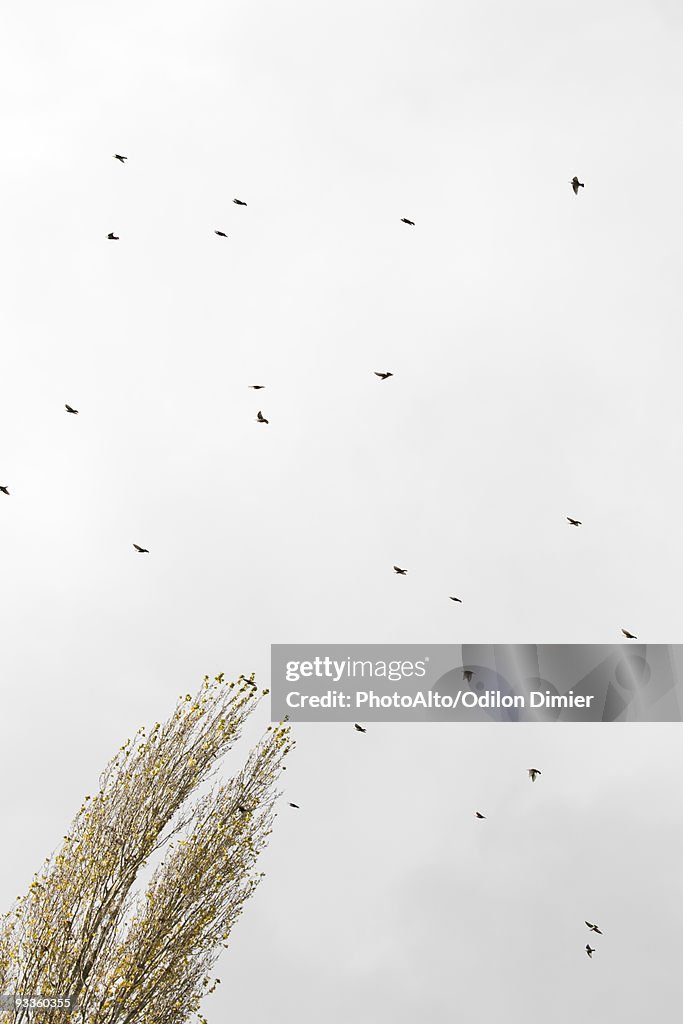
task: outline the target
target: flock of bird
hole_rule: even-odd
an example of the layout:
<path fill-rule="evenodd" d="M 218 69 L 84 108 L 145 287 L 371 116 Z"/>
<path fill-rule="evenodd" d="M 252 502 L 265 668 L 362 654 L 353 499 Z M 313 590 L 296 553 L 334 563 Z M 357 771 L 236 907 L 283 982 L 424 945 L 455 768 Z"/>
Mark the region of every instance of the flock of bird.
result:
<path fill-rule="evenodd" d="M 528 778 L 533 782 L 542 774 L 541 770 L 534 768 L 527 768 Z M 585 923 L 591 932 L 602 935 L 601 929 L 595 924 L 585 921 Z M 585 950 L 590 959 L 596 950 L 587 942 Z M 470 682 L 473 674 L 471 670 L 463 670 L 463 676 L 466 681 Z M 486 820 L 486 816 L 477 810 L 474 816 L 479 820 Z M 354 727 L 358 732 L 365 733 L 367 730 L 360 725 L 356 723 Z"/>
<path fill-rule="evenodd" d="M 585 187 L 575 174 L 570 183 L 574 194 L 578 195 L 579 189 Z M 373 371 L 375 376 L 384 382 L 395 375 L 389 371 Z M 537 768 L 527 769 L 529 779 L 533 782 L 543 773 Z M 586 927 L 594 934 L 603 935 L 602 930 L 595 924 L 585 920 Z M 269 425 L 269 421 L 259 409 L 256 416 L 256 423 Z M 409 571 L 405 568 L 396 565 L 392 566 L 396 575 L 406 576 Z M 148 548 L 133 543 L 134 551 L 141 554 L 150 553 Z M 116 152 L 112 157 L 123 165 L 129 157 Z M 583 525 L 580 520 L 567 516 L 568 523 L 575 528 Z M 79 410 L 65 403 L 66 413 L 72 415 L 79 415 Z M 587 956 L 592 959 L 595 949 L 587 942 L 585 949 Z M 106 236 L 108 240 L 118 241 L 121 237 L 111 230 Z M 215 235 L 222 238 L 230 237 L 224 230 L 214 229 Z M 415 222 L 406 217 L 401 217 L 401 222 L 414 228 Z M 246 208 L 247 203 L 238 198 L 233 198 L 233 204 Z M 621 629 L 622 634 L 628 639 L 638 639 L 629 631 Z M 267 386 L 260 384 L 247 386 L 254 391 L 262 390 Z M 354 729 L 360 733 L 366 733 L 367 729 L 355 722 Z M 0 485 L 0 491 L 9 497 L 10 493 L 8 485 Z M 471 681 L 472 675 L 471 670 L 464 670 L 463 675 L 466 681 Z M 479 820 L 486 820 L 486 816 L 477 810 L 474 816 Z M 463 603 L 459 597 L 451 596 L 449 598 L 452 602 Z M 289 801 L 290 808 L 300 809 L 300 805 Z M 239 807 L 240 812 L 247 813 L 247 808 Z"/>
<path fill-rule="evenodd" d="M 578 195 L 579 189 L 586 187 L 575 174 L 570 182 L 574 194 Z M 395 375 L 389 371 L 373 371 L 375 376 L 384 381 Z M 268 425 L 270 421 L 264 416 L 262 411 L 258 409 L 255 423 Z M 408 569 L 393 565 L 394 573 L 401 576 L 407 576 Z M 112 157 L 123 165 L 129 157 L 115 152 Z M 577 519 L 567 516 L 568 523 L 574 527 L 583 526 L 582 522 Z M 134 550 L 138 553 L 149 553 L 149 549 L 133 543 Z M 628 639 L 637 639 L 637 637 L 629 631 L 622 628 L 621 632 Z M 65 408 L 67 413 L 77 415 L 79 411 L 66 403 Z M 401 217 L 401 222 L 410 226 L 415 226 L 415 222 L 406 217 Z M 121 240 L 113 231 L 107 234 L 107 240 Z M 227 233 L 216 228 L 214 232 L 217 236 L 224 238 L 228 237 Z M 7 485 L 0 485 L 0 492 L 8 496 L 10 492 Z M 247 206 L 246 202 L 238 198 L 234 198 L 233 203 L 239 206 Z M 258 390 L 264 389 L 266 385 L 249 385 L 249 389 Z M 457 603 L 463 603 L 459 597 L 449 596 L 450 600 Z"/>
<path fill-rule="evenodd" d="M 541 770 L 534 768 L 527 769 L 529 778 L 533 783 L 542 774 Z M 466 682 L 470 683 L 473 676 L 472 670 L 466 669 L 463 672 L 463 677 Z M 586 920 L 586 924 L 590 930 L 598 934 L 603 934 L 600 930 L 597 925 L 591 923 Z M 585 948 L 588 956 L 592 959 L 592 955 L 595 950 L 588 943 Z M 475 811 L 475 817 L 481 820 L 485 820 L 486 816 L 479 811 Z M 622 630 L 627 636 L 631 635 Z"/>
<path fill-rule="evenodd" d="M 527 768 L 528 778 L 533 782 L 542 774 L 541 770 L 534 768 Z M 585 921 L 588 928 L 594 933 L 602 935 L 603 934 L 598 925 Z M 596 950 L 587 942 L 585 950 L 590 959 Z M 471 681 L 472 675 L 472 670 L 463 670 L 463 676 L 467 682 Z M 474 813 L 477 820 L 486 820 L 486 816 L 477 809 Z M 366 733 L 367 729 L 357 723 L 354 723 L 355 730 L 361 733 Z M 291 807 L 297 807 L 298 805 L 289 803 Z"/>
<path fill-rule="evenodd" d="M 531 781 L 535 782 L 538 776 L 543 773 L 537 768 L 527 768 L 528 775 Z M 587 921 L 585 923 L 591 932 L 602 935 L 603 933 L 597 925 Z M 587 942 L 585 949 L 588 956 L 591 960 L 596 948 L 591 947 Z M 486 816 L 479 811 L 475 811 L 475 817 L 480 820 L 486 820 Z M 464 676 L 470 675 L 470 679 L 472 674 L 470 670 L 465 670 Z"/>

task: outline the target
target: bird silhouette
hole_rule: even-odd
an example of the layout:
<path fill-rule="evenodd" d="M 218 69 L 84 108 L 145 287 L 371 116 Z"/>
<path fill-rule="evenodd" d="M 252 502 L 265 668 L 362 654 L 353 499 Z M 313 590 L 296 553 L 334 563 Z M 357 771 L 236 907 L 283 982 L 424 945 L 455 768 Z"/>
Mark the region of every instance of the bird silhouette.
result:
<path fill-rule="evenodd" d="M 570 517 L 566 517 L 569 523 L 573 526 L 577 527 L 583 524 L 581 522 Z"/>
<path fill-rule="evenodd" d="M 475 815 L 478 819 L 485 819 L 485 816 L 479 812 L 477 811 L 476 810 Z"/>
<path fill-rule="evenodd" d="M 470 683 L 473 677 L 473 673 L 472 670 L 463 670 L 463 679 L 468 683 Z"/>
<path fill-rule="evenodd" d="M 236 198 L 232 200 L 234 204 L 243 206 L 247 206 L 247 203 Z"/>
<path fill-rule="evenodd" d="M 450 596 L 449 599 L 454 602 L 461 603 L 462 603 L 462 600 L 460 598 L 452 596 Z"/>
<path fill-rule="evenodd" d="M 589 958 L 592 958 L 592 955 L 595 950 L 594 948 L 591 948 L 589 944 L 586 944 L 586 947 L 585 947 L 587 954 Z"/>
<path fill-rule="evenodd" d="M 300 806 L 295 803 L 290 802 L 289 805 L 289 806 L 293 808 L 300 809 L 299 807 Z"/>
<path fill-rule="evenodd" d="M 259 390 L 264 388 L 266 386 L 258 385 L 252 385 L 248 387 L 255 390 Z"/>
<path fill-rule="evenodd" d="M 119 162 L 124 163 L 127 159 L 128 158 L 117 153 L 112 156 L 119 161 Z"/>
<path fill-rule="evenodd" d="M 585 921 L 585 923 L 591 931 L 602 935 L 603 934 L 599 927 L 595 924 L 593 924 L 587 921 Z"/>
<path fill-rule="evenodd" d="M 225 238 L 227 238 L 228 237 L 226 233 L 220 230 L 215 230 L 214 233 L 218 236 Z"/>
<path fill-rule="evenodd" d="M 414 222 L 409 219 L 405 218 L 401 218 L 401 221 L 406 224 L 411 226 L 415 226 L 415 222 Z"/>
<path fill-rule="evenodd" d="M 528 771 L 528 775 L 532 782 L 535 782 L 537 776 L 541 775 L 541 771 L 531 767 Z"/>
<path fill-rule="evenodd" d="M 65 404 L 65 408 L 68 413 L 73 414 L 78 414 L 78 410 L 75 409 L 70 406 L 71 405 Z"/>
<path fill-rule="evenodd" d="M 393 376 L 393 373 L 389 372 L 380 372 L 374 371 L 374 374 L 383 380 L 385 380 L 388 378 Z"/>
<path fill-rule="evenodd" d="M 625 637 L 629 639 L 637 639 L 637 637 L 628 631 L 622 628 L 621 632 L 622 632 Z"/>
<path fill-rule="evenodd" d="M 135 549 L 138 553 L 149 553 L 149 550 L 142 547 L 134 543 L 133 545 Z"/>
<path fill-rule="evenodd" d="M 0 485 L 0 491 L 9 496 L 10 493 L 7 486 L 5 485 Z"/>
<path fill-rule="evenodd" d="M 405 575 L 407 574 L 407 570 L 394 565 L 393 567 L 396 574 Z"/>
<path fill-rule="evenodd" d="M 581 183 L 576 175 L 575 175 L 570 183 L 572 186 L 575 195 L 578 194 L 578 190 L 580 187 L 584 187 L 584 183 Z"/>
<path fill-rule="evenodd" d="M 257 416 L 257 422 L 262 423 L 268 424 L 270 422 L 265 418 L 264 418 L 261 411 L 258 411 Z"/>
<path fill-rule="evenodd" d="M 115 236 L 114 232 L 109 232 L 107 236 L 108 240 L 119 240 L 119 236 Z"/>
<path fill-rule="evenodd" d="M 355 730 L 361 733 L 366 733 L 367 730 L 358 724 L 354 724 Z"/>

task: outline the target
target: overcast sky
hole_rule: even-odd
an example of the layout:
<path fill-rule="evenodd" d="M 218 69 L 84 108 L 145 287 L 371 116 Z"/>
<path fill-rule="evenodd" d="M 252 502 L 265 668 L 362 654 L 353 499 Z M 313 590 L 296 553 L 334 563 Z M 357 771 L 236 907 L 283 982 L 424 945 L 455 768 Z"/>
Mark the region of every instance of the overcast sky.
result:
<path fill-rule="evenodd" d="M 109 756 L 140 724 L 156 721 L 206 674 L 250 672 L 267 685 L 271 642 L 615 643 L 623 626 L 648 644 L 680 639 L 680 448 L 683 9 L 677 0 L 378 2 L 41 2 L 5 0 L 0 18 L 0 80 L 3 102 L 0 360 L 0 509 L 3 852 L 0 903 L 9 905 L 57 842 Z M 680 726 L 386 725 L 358 736 L 349 725 L 301 725 L 286 783 L 301 812 L 284 807 L 263 866 L 269 875 L 242 918 L 218 972 L 224 984 L 206 1005 L 213 1021 L 447 1021 L 574 1024 L 580 1013 L 623 1024 L 671 1015 L 681 930 Z M 586 916 L 605 930 L 592 963 L 584 954 Z M 524 771 L 533 763 L 544 771 L 532 788 Z M 568 182 L 575 173 L 586 185 L 575 198 Z"/>

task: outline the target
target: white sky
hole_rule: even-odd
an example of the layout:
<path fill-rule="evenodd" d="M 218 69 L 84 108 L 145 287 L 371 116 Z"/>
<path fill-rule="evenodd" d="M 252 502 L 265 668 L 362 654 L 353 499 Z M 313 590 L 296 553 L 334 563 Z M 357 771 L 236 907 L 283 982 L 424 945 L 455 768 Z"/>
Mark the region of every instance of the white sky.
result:
<path fill-rule="evenodd" d="M 619 642 L 622 626 L 650 644 L 680 640 L 680 391 L 683 9 L 675 2 L 546 2 L 159 3 L 7 2 L 0 16 L 3 160 L 0 461 L 0 566 L 3 848 L 0 903 L 9 904 L 54 845 L 110 754 L 140 724 L 156 720 L 206 673 L 255 671 L 267 683 L 271 642 Z M 209 1009 L 214 1020 L 409 1021 L 575 1021 L 579 1012 L 622 1024 L 671 1015 L 680 925 L 679 727 L 376 726 L 363 737 L 346 725 L 305 726 L 286 781 L 302 812 L 283 813 L 266 860 L 267 880 L 240 922 Z M 592 963 L 584 955 L 586 916 L 606 931 Z M 531 789 L 524 772 L 535 761 L 545 774 Z M 586 187 L 574 198 L 568 181 L 576 172 Z"/>

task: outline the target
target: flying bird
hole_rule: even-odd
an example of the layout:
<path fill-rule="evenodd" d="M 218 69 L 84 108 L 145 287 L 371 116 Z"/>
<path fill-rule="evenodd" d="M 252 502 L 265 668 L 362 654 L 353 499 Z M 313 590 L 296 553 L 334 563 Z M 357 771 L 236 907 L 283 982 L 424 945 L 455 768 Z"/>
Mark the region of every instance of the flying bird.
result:
<path fill-rule="evenodd" d="M 577 527 L 583 524 L 579 521 L 570 517 L 566 517 L 569 523 L 573 526 Z"/>
<path fill-rule="evenodd" d="M 584 183 L 581 183 L 576 175 L 575 175 L 570 183 L 572 186 L 575 195 L 578 194 L 578 190 L 580 187 L 584 187 Z"/>
<path fill-rule="evenodd" d="M 67 412 L 67 413 L 74 414 L 78 414 L 78 410 L 75 409 L 70 406 L 71 405 L 65 404 L 65 408 Z"/>
<path fill-rule="evenodd" d="M 476 810 L 475 815 L 478 819 L 485 819 L 485 816 L 479 812 L 477 811 Z"/>
<path fill-rule="evenodd" d="M 361 733 L 365 733 L 368 731 L 367 730 L 358 724 L 354 724 L 355 730 Z"/>
<path fill-rule="evenodd" d="M 107 236 L 108 240 L 119 240 L 119 236 L 115 236 L 114 232 L 109 232 Z"/>
<path fill-rule="evenodd" d="M 295 803 L 290 802 L 289 805 L 289 806 L 293 808 L 300 809 L 299 807 L 300 806 Z"/>
<path fill-rule="evenodd" d="M 119 161 L 119 162 L 124 163 L 127 159 L 128 158 L 117 153 L 112 156 Z"/>
<path fill-rule="evenodd" d="M 10 493 L 7 486 L 5 485 L 0 485 L 0 491 L 9 496 Z"/>
<path fill-rule="evenodd" d="M 264 388 L 266 386 L 258 385 L 252 385 L 248 387 L 255 390 L 259 390 Z"/>
<path fill-rule="evenodd" d="M 218 236 L 225 238 L 227 238 L 228 237 L 226 233 L 220 230 L 215 230 L 214 233 Z"/>
<path fill-rule="evenodd" d="M 593 924 L 587 921 L 585 921 L 585 923 L 591 931 L 602 935 L 603 933 L 602 932 L 596 924 Z"/>
<path fill-rule="evenodd" d="M 625 637 L 629 639 L 637 639 L 637 637 L 628 631 L 622 628 L 621 632 L 622 632 Z"/>
<path fill-rule="evenodd" d="M 133 545 L 135 549 L 138 553 L 149 553 L 149 550 L 142 547 L 134 543 Z"/>
<path fill-rule="evenodd" d="M 374 371 L 374 374 L 383 380 L 385 380 L 388 378 L 393 376 L 393 373 L 389 372 L 380 372 Z"/>
<path fill-rule="evenodd" d="M 595 950 L 594 948 L 591 948 L 589 944 L 586 944 L 586 947 L 585 947 L 587 954 L 589 958 L 592 958 L 592 955 Z"/>
<path fill-rule="evenodd" d="M 233 198 L 233 203 L 237 205 L 247 206 L 247 203 L 236 198 L 234 200 Z"/>
<path fill-rule="evenodd" d="M 396 574 L 405 575 L 407 574 L 407 570 L 394 565 L 393 567 Z"/>
<path fill-rule="evenodd" d="M 463 670 L 463 679 L 468 683 L 470 683 L 473 677 L 473 673 L 472 670 Z"/>
<path fill-rule="evenodd" d="M 452 596 L 449 597 L 450 600 L 455 602 L 462 603 L 462 601 L 460 598 Z"/>
<path fill-rule="evenodd" d="M 415 226 L 415 222 L 414 222 L 409 219 L 405 218 L 401 218 L 402 222 L 408 225 Z"/>
<path fill-rule="evenodd" d="M 261 411 L 258 411 L 257 416 L 257 422 L 262 423 L 268 424 L 270 422 L 265 418 L 264 418 Z"/>
<path fill-rule="evenodd" d="M 532 782 L 535 782 L 537 776 L 542 775 L 541 771 L 531 767 L 528 771 L 528 775 Z"/>

